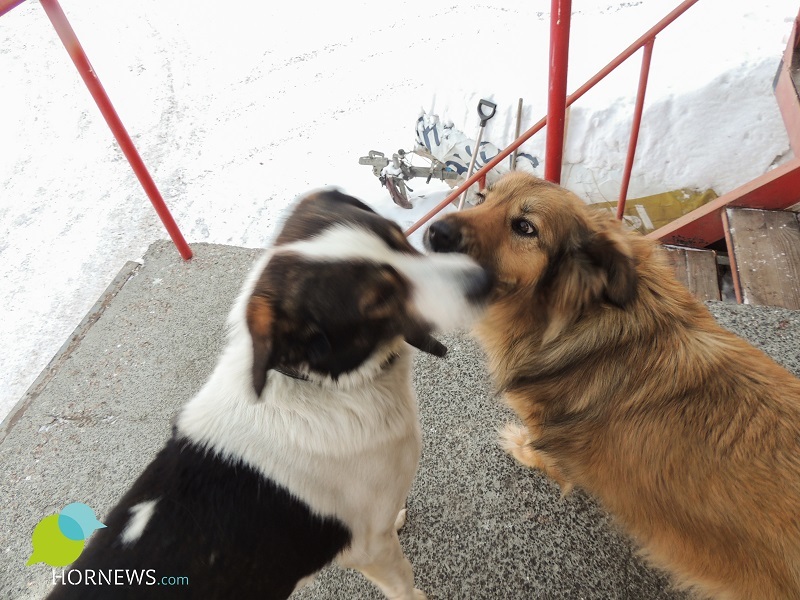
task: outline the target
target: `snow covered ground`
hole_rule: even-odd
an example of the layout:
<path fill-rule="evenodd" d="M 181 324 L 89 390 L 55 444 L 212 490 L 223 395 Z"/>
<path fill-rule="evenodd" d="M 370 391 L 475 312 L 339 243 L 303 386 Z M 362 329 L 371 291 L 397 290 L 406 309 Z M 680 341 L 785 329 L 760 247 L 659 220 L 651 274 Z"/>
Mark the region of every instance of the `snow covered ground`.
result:
<path fill-rule="evenodd" d="M 268 242 L 285 209 L 299 193 L 334 184 L 408 226 L 445 196 L 444 184 L 413 182 L 415 210 L 397 208 L 359 157 L 371 149 L 390 153 L 413 147 L 415 121 L 422 111 L 438 114 L 472 137 L 476 132 L 478 99 L 494 99 L 499 108 L 484 137 L 502 149 L 512 140 L 517 98 L 524 98 L 523 131 L 546 113 L 549 2 L 467 0 L 446 6 L 419 0 L 392 5 L 358 0 L 334 2 L 240 3 L 229 9 L 217 2 L 63 0 L 62 4 L 96 70 L 188 241 L 258 246 Z M 0 19 L 0 297 L 4 307 L 0 330 L 0 418 L 6 415 L 126 261 L 140 257 L 151 242 L 167 236 L 37 1 L 30 0 Z M 724 193 L 789 157 L 788 143 L 770 86 L 799 5 L 796 0 L 701 0 L 657 39 L 630 198 L 689 186 Z M 640 64 L 638 56 L 576 104 L 571 113 L 564 172 L 566 185 L 589 200 L 616 198 Z M 678 3 L 664 0 L 574 2 L 568 90 L 574 90 Z M 543 156 L 544 132 L 527 143 L 526 152 Z"/>

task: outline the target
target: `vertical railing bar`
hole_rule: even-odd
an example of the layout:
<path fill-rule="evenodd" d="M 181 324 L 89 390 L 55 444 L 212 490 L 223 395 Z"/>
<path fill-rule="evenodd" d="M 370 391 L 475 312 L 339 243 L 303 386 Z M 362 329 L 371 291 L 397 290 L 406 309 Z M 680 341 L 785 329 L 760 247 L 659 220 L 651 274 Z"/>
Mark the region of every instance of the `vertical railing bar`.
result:
<path fill-rule="evenodd" d="M 549 66 L 549 80 L 544 175 L 546 180 L 558 184 L 561 180 L 567 89 L 567 81 L 571 8 L 571 0 L 551 0 Z"/>
<path fill-rule="evenodd" d="M 655 37 L 644 46 L 639 80 L 630 137 L 628 146 L 616 216 L 619 221 L 623 218 L 627 196 L 638 139 L 650 67 Z"/>

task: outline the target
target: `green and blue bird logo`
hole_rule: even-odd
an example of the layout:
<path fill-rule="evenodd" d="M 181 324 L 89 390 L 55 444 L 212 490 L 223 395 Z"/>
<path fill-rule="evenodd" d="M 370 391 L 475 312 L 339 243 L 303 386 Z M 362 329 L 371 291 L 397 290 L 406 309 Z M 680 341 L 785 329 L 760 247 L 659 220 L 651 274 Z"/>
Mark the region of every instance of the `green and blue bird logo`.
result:
<path fill-rule="evenodd" d="M 86 541 L 95 529 L 107 527 L 97 519 L 92 508 L 83 503 L 75 502 L 64 507 L 59 514 L 47 516 L 40 521 L 35 528 L 32 535 L 33 552 L 25 565 L 27 566 L 42 562 L 53 567 L 61 567 L 69 565 L 79 557 L 83 550 Z"/>

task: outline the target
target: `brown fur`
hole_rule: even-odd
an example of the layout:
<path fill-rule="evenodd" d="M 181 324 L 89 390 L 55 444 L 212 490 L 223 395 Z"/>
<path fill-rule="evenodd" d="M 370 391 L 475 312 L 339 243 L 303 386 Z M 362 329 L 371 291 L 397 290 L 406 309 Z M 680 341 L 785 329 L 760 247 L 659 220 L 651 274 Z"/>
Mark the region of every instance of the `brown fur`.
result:
<path fill-rule="evenodd" d="M 676 279 L 658 244 L 637 234 L 625 232 L 615 220 L 586 206 L 568 191 L 525 174 L 512 173 L 494 185 L 481 206 L 445 217 L 442 222 L 458 233 L 457 247 L 447 248 L 468 253 L 497 274 L 498 292 L 476 332 L 487 354 L 490 371 L 525 427 L 507 426 L 502 445 L 521 462 L 544 471 L 568 490 L 573 484 L 593 493 L 641 545 L 648 560 L 672 573 L 677 584 L 716 599 L 800 599 L 800 381 L 760 351 L 719 326 L 708 311 Z M 536 236 L 520 236 L 511 226 L 522 217 L 536 227 Z"/>

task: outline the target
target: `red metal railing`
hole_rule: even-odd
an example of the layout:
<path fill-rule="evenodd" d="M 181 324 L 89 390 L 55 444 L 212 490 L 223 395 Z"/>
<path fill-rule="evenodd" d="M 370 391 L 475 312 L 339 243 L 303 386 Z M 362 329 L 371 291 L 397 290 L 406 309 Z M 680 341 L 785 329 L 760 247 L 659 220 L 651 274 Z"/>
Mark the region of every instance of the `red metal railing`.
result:
<path fill-rule="evenodd" d="M 186 260 L 192 258 L 192 252 L 175 221 L 112 104 L 89 61 L 75 33 L 57 0 L 40 0 L 41 4 L 103 116 L 170 236 L 182 257 Z M 0 16 L 22 3 L 23 0 L 0 0 Z"/>
<path fill-rule="evenodd" d="M 655 37 L 676 19 L 699 0 L 685 0 L 605 66 L 586 82 L 566 98 L 564 107 L 570 106 L 610 73 L 641 48 L 648 46 L 643 53 L 643 59 L 632 132 L 627 154 L 623 185 L 620 201 L 618 205 L 618 215 L 621 216 L 624 206 L 641 118 L 644 96 Z M 462 184 L 405 232 L 409 236 L 432 218 L 472 185 L 545 126 L 549 119 L 545 116 Z M 559 174 L 561 161 L 556 162 L 551 156 L 545 156 L 545 169 L 550 164 L 557 163 Z M 551 20 L 558 17 L 558 13 L 554 11 L 551 15 Z M 552 61 L 550 78 L 552 82 L 554 65 Z M 558 146 L 563 147 L 563 134 Z M 552 0 L 555 5 L 558 0 Z M 564 4 L 567 0 L 560 0 Z"/>
<path fill-rule="evenodd" d="M 8 12 L 20 4 L 21 4 L 26 0 L 0 0 L 0 16 L 1 16 Z"/>
<path fill-rule="evenodd" d="M 549 59 L 549 80 L 546 143 L 546 157 L 544 165 L 545 179 L 554 183 L 560 184 L 561 178 L 566 108 L 568 59 L 570 24 L 571 18 L 571 0 L 551 0 L 550 44 Z"/>
<path fill-rule="evenodd" d="M 631 132 L 623 175 L 620 194 L 617 207 L 616 218 L 620 221 L 623 217 L 627 197 L 627 193 L 633 165 L 643 110 L 644 100 L 655 38 L 651 38 L 644 46 L 641 68 Z"/>

